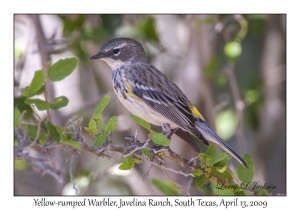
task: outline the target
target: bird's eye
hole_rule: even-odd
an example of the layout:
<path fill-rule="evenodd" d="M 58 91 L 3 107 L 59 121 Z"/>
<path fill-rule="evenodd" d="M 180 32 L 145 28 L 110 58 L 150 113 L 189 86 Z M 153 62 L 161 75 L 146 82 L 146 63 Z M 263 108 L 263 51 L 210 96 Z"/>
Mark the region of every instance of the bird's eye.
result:
<path fill-rule="evenodd" d="M 117 49 L 113 49 L 113 53 L 114 55 L 118 55 L 120 53 L 120 49 L 116 48 Z"/>

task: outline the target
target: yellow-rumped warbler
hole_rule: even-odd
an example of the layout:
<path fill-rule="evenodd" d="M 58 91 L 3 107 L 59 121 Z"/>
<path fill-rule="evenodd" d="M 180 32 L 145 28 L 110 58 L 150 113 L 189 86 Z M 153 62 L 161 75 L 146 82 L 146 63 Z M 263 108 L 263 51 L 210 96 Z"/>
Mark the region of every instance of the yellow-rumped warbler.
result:
<path fill-rule="evenodd" d="M 141 44 L 134 40 L 126 38 L 117 38 L 111 40 L 104 45 L 98 53 L 90 57 L 90 59 L 100 59 L 106 62 L 112 69 L 112 81 L 115 92 L 121 102 L 130 112 L 154 125 L 162 126 L 163 132 L 170 138 L 173 132 L 187 142 L 195 151 L 200 152 L 197 145 L 188 133 L 190 133 L 203 143 L 209 145 L 207 140 L 217 144 L 223 149 L 239 161 L 244 167 L 248 168 L 247 164 L 213 131 L 196 108 L 187 98 L 184 93 L 161 72 L 154 66 L 147 61 L 146 54 Z"/>

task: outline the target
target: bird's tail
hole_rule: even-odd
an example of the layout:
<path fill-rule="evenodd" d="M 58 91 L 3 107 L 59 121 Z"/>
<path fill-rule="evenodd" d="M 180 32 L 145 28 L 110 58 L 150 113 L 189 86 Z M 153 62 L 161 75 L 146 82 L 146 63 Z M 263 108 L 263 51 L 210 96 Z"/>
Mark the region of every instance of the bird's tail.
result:
<path fill-rule="evenodd" d="M 210 127 L 206 122 L 201 120 L 202 119 L 197 118 L 196 121 L 196 127 L 201 133 L 205 139 L 212 142 L 217 144 L 218 145 L 224 150 L 228 153 L 233 157 L 241 164 L 246 168 L 248 168 L 248 167 L 244 160 L 229 147 L 224 140 L 221 139 Z"/>

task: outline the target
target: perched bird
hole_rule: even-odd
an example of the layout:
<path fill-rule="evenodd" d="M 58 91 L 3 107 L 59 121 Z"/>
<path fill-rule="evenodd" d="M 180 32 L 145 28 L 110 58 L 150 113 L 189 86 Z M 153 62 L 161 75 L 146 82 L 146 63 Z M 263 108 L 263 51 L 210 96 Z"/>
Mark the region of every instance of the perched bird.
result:
<path fill-rule="evenodd" d="M 195 151 L 200 152 L 199 148 L 189 134 L 191 134 L 206 145 L 209 145 L 208 141 L 214 142 L 236 159 L 246 168 L 248 168 L 247 164 L 214 132 L 197 109 L 188 99 L 184 93 L 161 72 L 154 66 L 147 61 L 146 55 L 145 51 L 140 43 L 132 39 L 126 38 L 117 38 L 109 41 L 105 44 L 98 53 L 88 59 L 100 59 L 106 62 L 112 68 L 112 83 L 115 92 L 121 102 L 130 112 L 139 117 L 154 125 L 162 126 L 163 133 L 169 137 L 174 133 L 187 142 Z"/>

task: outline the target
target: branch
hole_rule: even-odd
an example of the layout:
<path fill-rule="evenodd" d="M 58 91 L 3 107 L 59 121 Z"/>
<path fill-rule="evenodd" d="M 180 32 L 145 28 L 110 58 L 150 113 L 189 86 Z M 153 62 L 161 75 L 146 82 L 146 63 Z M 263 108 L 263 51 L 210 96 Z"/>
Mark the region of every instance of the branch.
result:
<path fill-rule="evenodd" d="M 15 151 L 15 154 L 16 158 L 24 158 L 28 164 L 31 164 L 33 169 L 38 172 L 41 173 L 43 174 L 41 175 L 48 174 L 53 177 L 58 181 L 56 182 L 62 183 L 63 181 L 63 173 L 62 175 L 61 171 L 58 171 L 49 166 L 48 165 L 47 161 L 42 159 L 37 159 L 27 154 L 22 151 Z"/>
<path fill-rule="evenodd" d="M 74 121 L 70 120 L 65 130 L 72 128 L 73 139 L 79 144 L 81 145 L 81 150 L 93 153 L 98 157 L 121 159 L 123 157 L 133 156 L 141 160 L 149 162 L 151 165 L 161 169 L 166 175 L 167 171 L 187 177 L 196 177 L 190 172 L 197 169 L 201 170 L 208 177 L 217 182 L 225 182 L 214 174 L 208 172 L 206 166 L 197 163 L 196 161 L 198 157 L 191 158 L 190 160 L 184 158 L 173 151 L 169 148 L 157 146 L 147 147 L 147 149 L 152 153 L 150 158 L 142 154 L 141 149 L 146 147 L 149 143 L 150 139 L 143 143 L 136 139 L 137 135 L 134 138 L 132 137 L 130 142 L 123 146 L 115 144 L 111 141 L 107 141 L 104 145 L 99 148 L 92 146 L 90 146 L 83 141 L 81 134 L 81 126 L 82 118 L 78 118 L 76 127 L 74 125 Z M 76 189 L 72 174 L 73 155 L 78 153 L 80 151 L 71 146 L 53 141 L 49 139 L 46 144 L 42 145 L 38 143 L 33 144 L 31 148 L 36 150 L 43 154 L 50 154 L 59 149 L 62 149 L 71 154 L 71 160 L 69 172 L 70 174 L 74 189 Z M 183 168 L 183 170 L 175 170 L 164 165 L 163 158 L 167 158 L 172 160 Z M 56 171 L 49 171 L 43 162 L 39 163 L 39 168 L 42 168 L 41 172 L 45 173 L 44 171 L 57 179 L 61 178 L 59 173 Z M 21 129 L 15 128 L 18 137 L 25 138 Z M 26 145 L 20 148 L 15 149 L 15 155 L 19 156 L 22 152 L 22 148 L 26 147 Z M 179 187 L 181 189 L 188 194 L 189 194 L 188 190 L 191 183 L 189 182 L 188 186 L 185 188 L 180 185 Z M 26 156 L 25 159 L 34 166 L 37 165 L 32 159 Z M 24 141 L 27 145 L 31 145 L 31 141 L 27 137 Z M 145 175 L 145 176 L 150 172 L 151 166 Z M 176 183 L 177 187 L 180 184 Z"/>
<path fill-rule="evenodd" d="M 237 81 L 234 74 L 234 63 L 232 62 L 228 62 L 226 68 L 225 67 L 225 72 L 227 76 L 229 83 L 230 89 L 232 93 L 234 103 L 237 116 L 238 120 L 238 123 L 236 131 L 236 136 L 238 140 L 238 145 L 241 152 L 244 153 L 246 150 L 246 141 L 244 133 L 243 116 L 243 112 L 245 105 L 243 101 L 241 99 L 238 86 Z"/>
<path fill-rule="evenodd" d="M 173 180 L 171 178 L 167 173 L 166 170 L 163 169 L 163 171 L 167 178 L 168 179 L 174 184 L 188 195 L 191 195 L 186 188 L 179 184 Z"/>

